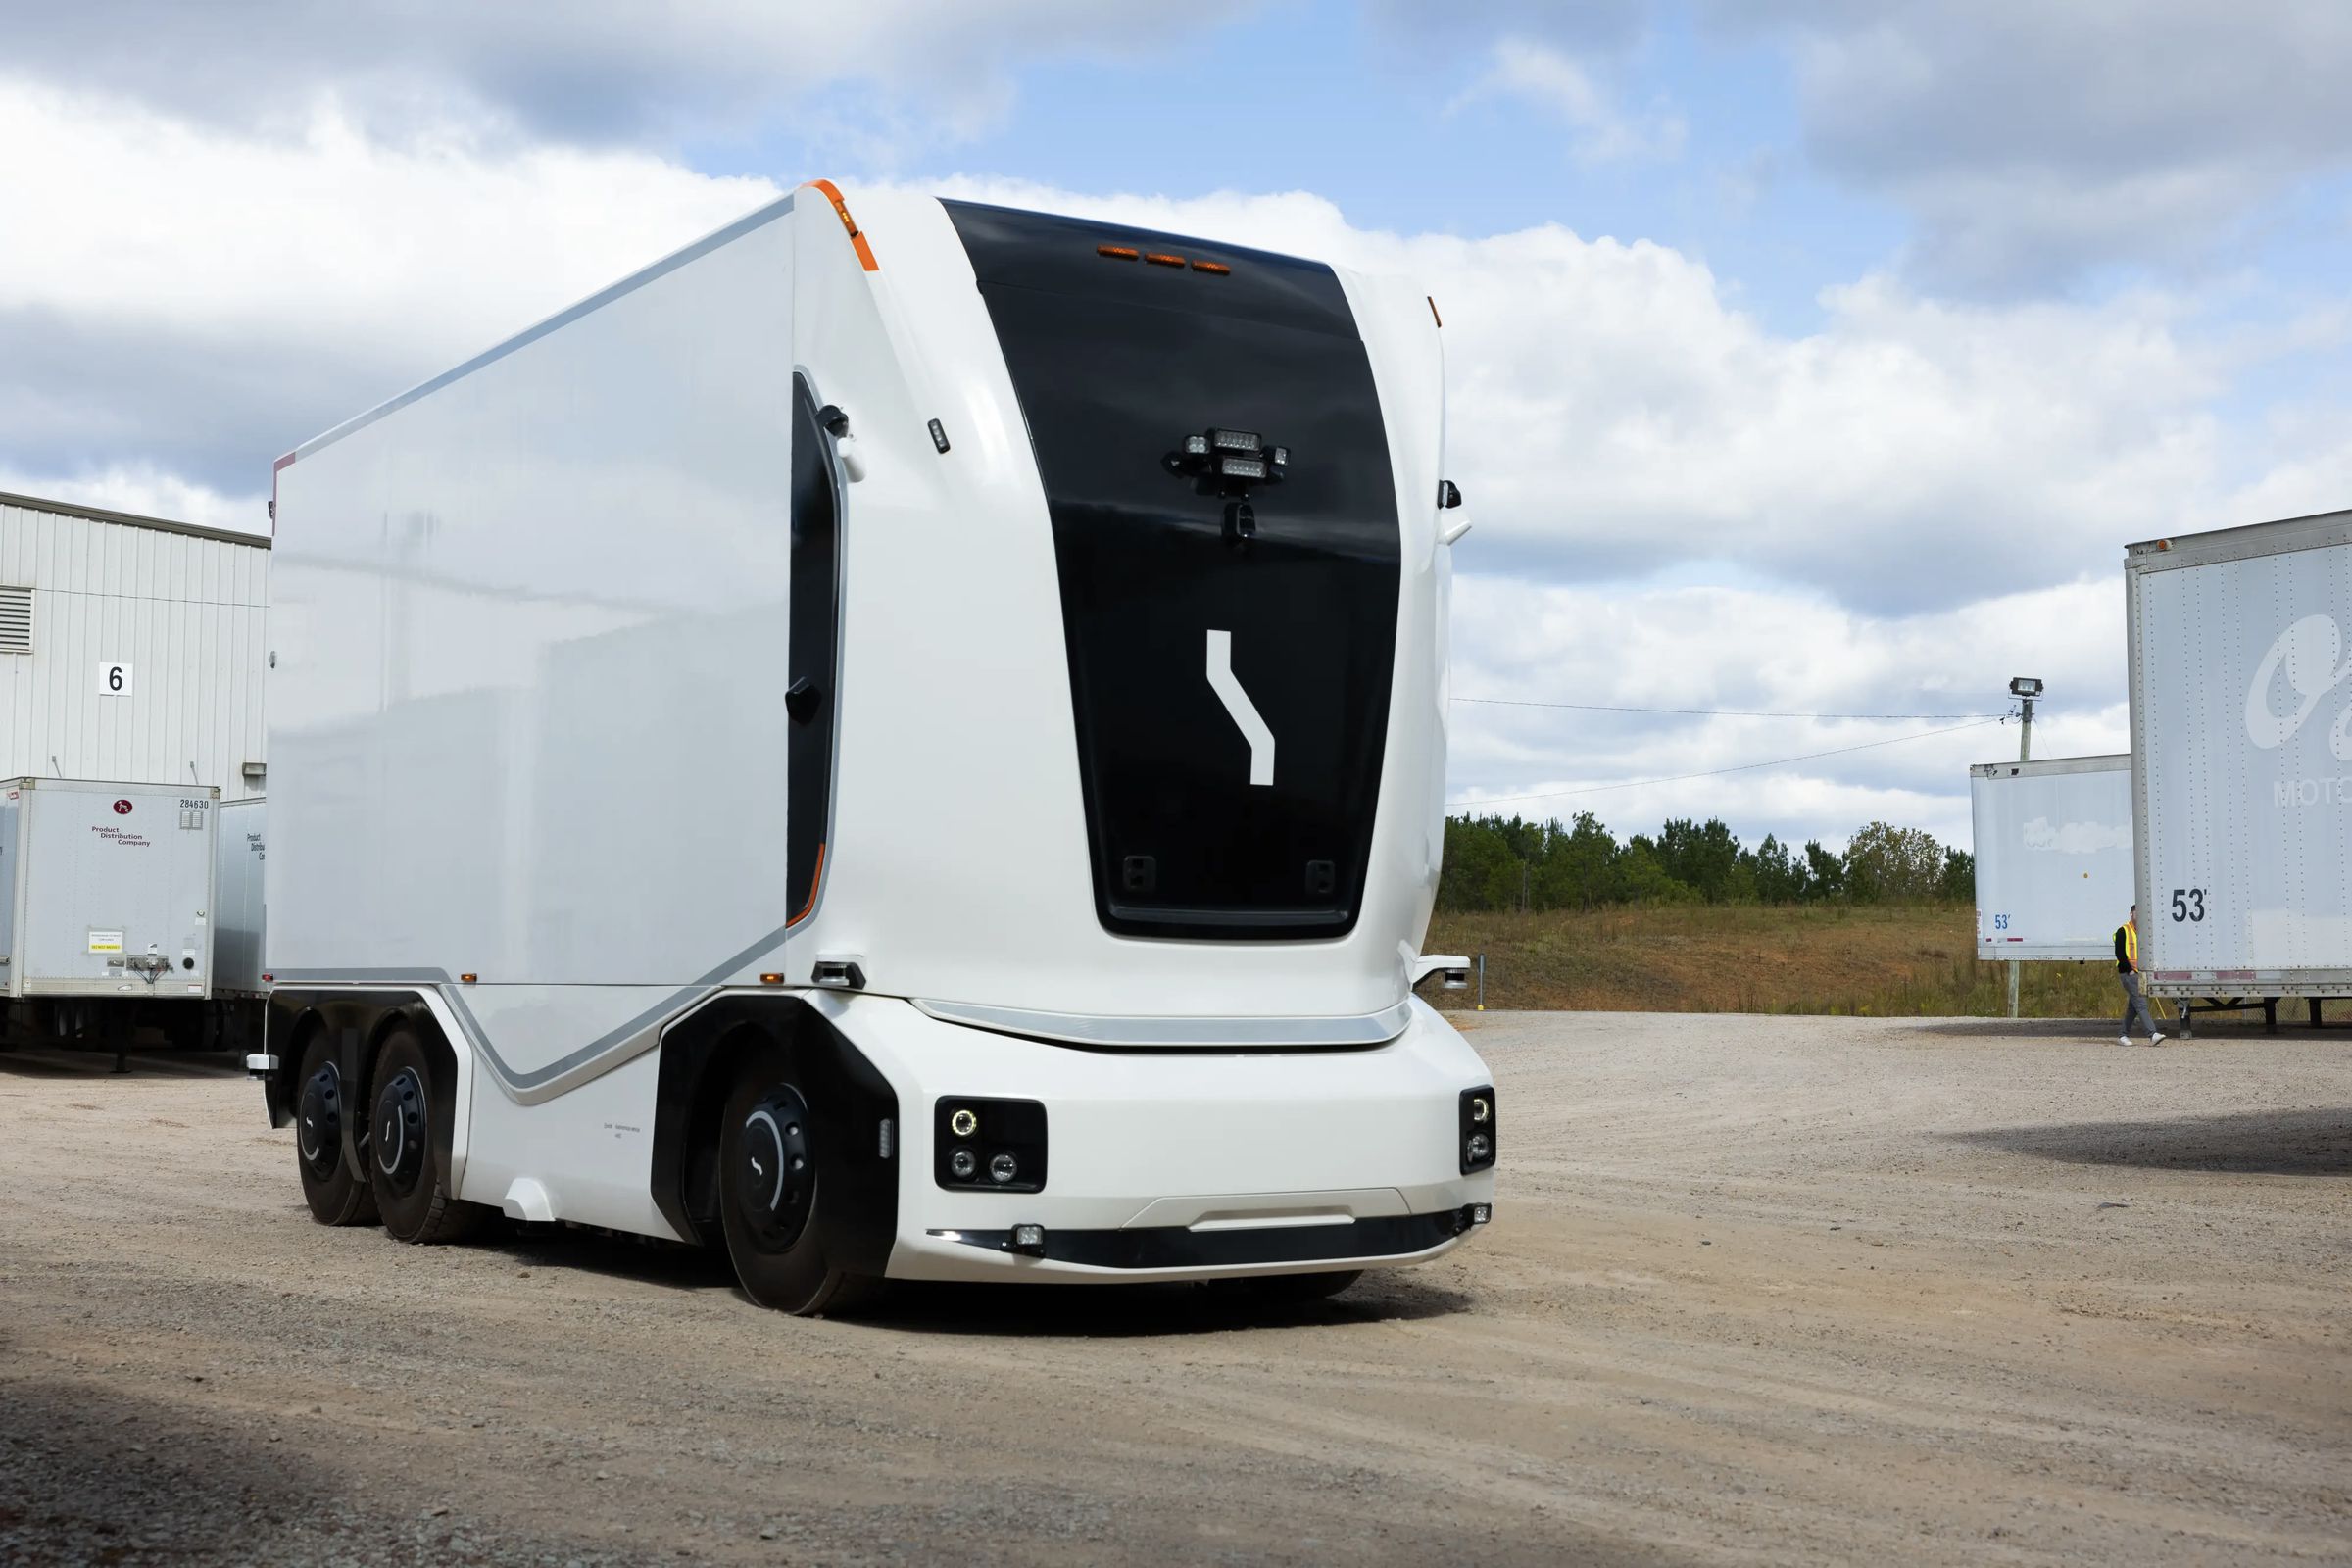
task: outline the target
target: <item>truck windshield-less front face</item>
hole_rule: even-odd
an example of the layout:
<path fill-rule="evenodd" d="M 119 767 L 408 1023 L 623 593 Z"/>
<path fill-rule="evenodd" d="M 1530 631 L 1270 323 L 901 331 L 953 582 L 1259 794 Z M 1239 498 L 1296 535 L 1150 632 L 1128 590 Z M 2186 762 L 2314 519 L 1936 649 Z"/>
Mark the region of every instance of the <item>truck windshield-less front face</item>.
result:
<path fill-rule="evenodd" d="M 1329 268 L 1279 256 L 1041 215 L 948 202 L 1004 353 L 1037 457 L 1054 531 L 1098 910 L 1104 926 L 1121 934 L 1239 939 L 1334 937 L 1350 930 L 1360 906 L 1385 746 L 1401 552 L 1390 453 L 1368 359 L 1340 282 Z"/>

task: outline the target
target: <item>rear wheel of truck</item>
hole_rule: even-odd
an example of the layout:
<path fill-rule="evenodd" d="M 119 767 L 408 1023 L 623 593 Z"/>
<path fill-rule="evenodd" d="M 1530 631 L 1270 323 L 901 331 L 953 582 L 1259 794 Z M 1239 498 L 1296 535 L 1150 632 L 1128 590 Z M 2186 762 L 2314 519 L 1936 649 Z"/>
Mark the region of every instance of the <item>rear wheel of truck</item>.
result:
<path fill-rule="evenodd" d="M 826 1132 L 796 1079 L 790 1053 L 778 1045 L 762 1044 L 743 1054 L 719 1123 L 720 1208 L 727 1251 L 743 1289 L 760 1305 L 803 1315 L 846 1312 L 870 1297 L 876 1282 L 836 1268 L 825 1255 L 818 1214 L 824 1197 L 819 1184 L 817 1147 Z"/>
<path fill-rule="evenodd" d="M 300 1056 L 296 1086 L 295 1125 L 299 1170 L 305 1200 L 315 1220 L 332 1226 L 370 1223 L 377 1217 L 370 1183 L 352 1172 L 344 1156 L 345 1120 L 357 1111 L 324 1030 L 314 1030 Z"/>
<path fill-rule="evenodd" d="M 437 1085 L 432 1061 L 416 1036 L 402 1028 L 387 1037 L 377 1058 L 369 1103 L 368 1163 L 374 1201 L 388 1234 L 400 1241 L 419 1244 L 460 1240 L 472 1232 L 485 1211 L 454 1197 L 447 1167 L 447 1086 Z"/>

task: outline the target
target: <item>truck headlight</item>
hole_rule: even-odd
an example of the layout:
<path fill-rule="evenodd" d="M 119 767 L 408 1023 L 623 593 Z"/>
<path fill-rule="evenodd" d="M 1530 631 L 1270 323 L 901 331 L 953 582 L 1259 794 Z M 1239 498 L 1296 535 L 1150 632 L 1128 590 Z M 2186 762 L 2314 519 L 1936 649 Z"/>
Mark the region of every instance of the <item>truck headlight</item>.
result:
<path fill-rule="evenodd" d="M 1460 1096 L 1457 1129 L 1457 1145 L 1460 1173 L 1467 1174 L 1492 1167 L 1495 1162 L 1498 1145 L 1498 1104 L 1492 1085 L 1464 1091 Z"/>

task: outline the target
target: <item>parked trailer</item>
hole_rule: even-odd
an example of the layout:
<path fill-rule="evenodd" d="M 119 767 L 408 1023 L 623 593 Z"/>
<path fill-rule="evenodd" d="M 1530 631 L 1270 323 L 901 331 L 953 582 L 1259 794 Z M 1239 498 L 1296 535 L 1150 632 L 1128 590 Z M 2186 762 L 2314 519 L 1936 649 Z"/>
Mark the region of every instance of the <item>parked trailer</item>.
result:
<path fill-rule="evenodd" d="M 2048 961 L 2112 961 L 2112 937 L 2134 900 L 2131 757 L 2109 756 L 1977 764 L 1970 768 L 1980 958 L 1990 960 Z"/>
<path fill-rule="evenodd" d="M 2307 998 L 2311 1022 L 2320 1023 L 2322 998 L 2352 995 L 2352 511 L 2130 545 L 2126 564 L 2137 885 L 2144 989 L 2183 1000 L 2182 1014 L 2261 1006 L 2273 1028 L 2279 999 Z"/>
<path fill-rule="evenodd" d="M 211 917 L 218 790 L 210 787 L 41 778 L 0 780 L 0 1039 L 17 1044 L 41 1042 L 111 1050 L 121 1058 L 145 1030 L 160 1031 L 171 1044 L 192 1046 L 204 1041 L 214 979 L 214 935 Z"/>
<path fill-rule="evenodd" d="M 1116 225 L 892 193 L 849 202 L 823 182 L 775 203 L 279 460 L 275 500 L 268 1048 L 252 1059 L 316 1218 L 439 1240 L 489 1212 L 723 1246 L 755 1300 L 795 1311 L 838 1310 L 873 1279 L 1245 1280 L 1298 1295 L 1446 1252 L 1491 1215 L 1497 1103 L 1486 1067 L 1412 988 L 1463 959 L 1420 955 L 1443 847 L 1446 621 L 1457 492 L 1443 476 L 1440 325 L 1421 292 L 1295 258 Z"/>

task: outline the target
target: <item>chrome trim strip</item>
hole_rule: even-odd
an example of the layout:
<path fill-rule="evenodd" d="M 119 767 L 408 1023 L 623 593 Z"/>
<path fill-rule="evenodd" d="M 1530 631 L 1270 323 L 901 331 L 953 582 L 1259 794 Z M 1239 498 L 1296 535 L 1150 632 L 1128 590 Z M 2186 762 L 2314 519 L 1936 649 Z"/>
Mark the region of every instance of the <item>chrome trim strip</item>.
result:
<path fill-rule="evenodd" d="M 465 988 L 443 969 L 379 968 L 277 970 L 274 984 L 281 991 L 318 984 L 430 990 L 446 1006 L 503 1092 L 519 1104 L 536 1104 L 610 1071 L 658 1045 L 662 1031 L 677 1016 L 700 1005 L 741 970 L 781 947 L 786 929 L 780 927 L 714 967 L 698 981 L 676 990 L 627 1021 L 554 1061 L 527 1071 L 516 1071 L 499 1054 L 464 1000 Z"/>
<path fill-rule="evenodd" d="M 917 1008 L 936 1020 L 1004 1033 L 1088 1047 L 1248 1049 L 1378 1046 L 1399 1037 L 1410 1023 L 1411 1008 L 1409 1000 L 1368 1015 L 1302 1017 L 1188 1017 L 1081 1015 L 910 998 Z"/>

